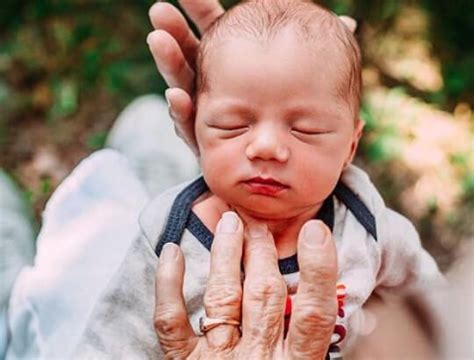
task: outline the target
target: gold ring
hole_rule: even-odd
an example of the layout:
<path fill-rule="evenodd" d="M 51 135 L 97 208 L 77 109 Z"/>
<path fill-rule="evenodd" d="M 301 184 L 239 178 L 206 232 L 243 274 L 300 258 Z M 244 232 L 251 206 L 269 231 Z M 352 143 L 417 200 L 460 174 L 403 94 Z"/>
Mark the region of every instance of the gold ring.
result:
<path fill-rule="evenodd" d="M 204 334 L 208 331 L 220 325 L 224 324 L 236 326 L 240 326 L 240 322 L 238 321 L 226 318 L 210 318 L 206 316 L 204 316 L 199 318 L 199 327 L 200 331 Z"/>

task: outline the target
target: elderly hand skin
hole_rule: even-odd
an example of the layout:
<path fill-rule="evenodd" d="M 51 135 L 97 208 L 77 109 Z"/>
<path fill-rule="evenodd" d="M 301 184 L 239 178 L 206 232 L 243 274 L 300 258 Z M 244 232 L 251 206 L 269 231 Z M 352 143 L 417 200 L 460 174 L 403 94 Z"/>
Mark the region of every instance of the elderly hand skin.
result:
<path fill-rule="evenodd" d="M 249 224 L 245 230 L 241 219 L 234 212 L 226 212 L 217 227 L 211 252 L 210 275 L 204 298 L 204 304 L 207 316 L 214 318 L 226 318 L 241 321 L 241 332 L 236 325 L 220 325 L 201 336 L 195 335 L 188 320 L 182 290 L 185 265 L 181 250 L 174 244 L 167 244 L 163 249 L 156 275 L 156 292 L 155 329 L 166 358 L 171 359 L 325 359 L 335 322 L 337 309 L 336 294 L 337 263 L 335 245 L 328 229 L 322 222 L 311 220 L 305 224 L 300 232 L 298 242 L 298 258 L 300 269 L 300 280 L 287 337 L 283 337 L 284 323 L 283 319 L 287 291 L 285 282 L 279 272 L 277 254 L 272 236 L 263 224 Z M 242 255 L 246 277 L 242 288 L 240 270 Z"/>
<path fill-rule="evenodd" d="M 178 9 L 171 4 L 164 2 L 157 2 L 150 8 L 149 15 L 154 30 L 147 36 L 147 42 L 156 64 L 158 70 L 168 85 L 165 95 L 168 103 L 170 115 L 174 122 L 176 133 L 181 137 L 194 153 L 198 156 L 198 150 L 194 130 L 194 109 L 192 99 L 194 94 L 195 62 L 199 41 L 189 27 L 184 17 Z M 197 1 L 193 0 L 179 0 L 180 5 L 194 22 L 201 33 L 205 31 L 224 11 L 218 0 Z M 345 16 L 339 17 L 351 31 L 355 31 L 357 24 L 352 18 Z"/>

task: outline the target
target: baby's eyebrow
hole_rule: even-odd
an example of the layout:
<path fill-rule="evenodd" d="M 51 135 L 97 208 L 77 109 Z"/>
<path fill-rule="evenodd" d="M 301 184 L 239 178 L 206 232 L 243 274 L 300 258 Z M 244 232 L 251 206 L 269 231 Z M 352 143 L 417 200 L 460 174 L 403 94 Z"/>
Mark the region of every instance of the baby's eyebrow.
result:
<path fill-rule="evenodd" d="M 241 103 L 229 101 L 222 101 L 213 107 L 218 112 L 225 113 L 242 116 L 242 117 L 251 118 L 255 116 L 255 111 L 253 106 L 246 105 Z"/>
<path fill-rule="evenodd" d="M 320 119 L 337 117 L 340 112 L 328 111 L 326 107 L 306 106 L 294 106 L 288 108 L 286 112 L 286 116 L 291 119 L 302 117 L 312 117 Z"/>
<path fill-rule="evenodd" d="M 290 117 L 297 117 L 311 115 L 317 115 L 321 112 L 319 112 L 315 109 L 313 107 L 303 106 L 292 106 L 294 107 L 289 107 L 286 111 L 287 116 Z"/>

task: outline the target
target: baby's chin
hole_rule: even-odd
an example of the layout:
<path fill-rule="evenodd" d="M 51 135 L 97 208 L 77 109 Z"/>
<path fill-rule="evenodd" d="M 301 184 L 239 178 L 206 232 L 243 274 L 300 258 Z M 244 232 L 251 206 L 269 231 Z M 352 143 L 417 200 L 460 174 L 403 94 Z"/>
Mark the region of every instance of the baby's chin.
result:
<path fill-rule="evenodd" d="M 297 210 L 292 206 L 281 201 L 276 201 L 273 199 L 268 199 L 265 201 L 258 202 L 254 201 L 242 201 L 234 202 L 230 200 L 225 201 L 228 207 L 234 211 L 236 211 L 243 220 L 250 219 L 267 222 L 287 221 L 289 219 L 300 215 L 305 211 Z"/>
<path fill-rule="evenodd" d="M 224 191 L 212 191 L 214 200 L 214 205 L 221 212 L 231 210 L 237 212 L 241 218 L 245 221 L 245 217 L 259 221 L 272 222 L 285 221 L 302 216 L 308 216 L 308 213 L 316 213 L 320 206 L 317 202 L 314 203 L 308 202 L 308 198 L 303 199 L 299 199 L 294 196 L 275 197 L 260 195 L 253 195 L 249 196 L 238 192 Z"/>
<path fill-rule="evenodd" d="M 234 207 L 234 211 L 236 211 L 240 218 L 245 221 L 251 220 L 263 222 L 276 221 L 285 220 L 286 217 L 282 217 L 281 214 L 277 214 L 273 212 L 268 212 L 256 211 L 252 209 L 248 209 L 239 207 Z"/>

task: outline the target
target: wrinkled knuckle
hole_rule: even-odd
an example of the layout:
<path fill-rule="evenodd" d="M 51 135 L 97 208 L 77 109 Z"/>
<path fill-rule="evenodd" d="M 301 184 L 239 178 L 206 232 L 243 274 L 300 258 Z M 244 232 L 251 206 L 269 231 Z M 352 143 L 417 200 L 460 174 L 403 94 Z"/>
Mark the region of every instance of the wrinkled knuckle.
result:
<path fill-rule="evenodd" d="M 187 320 L 179 310 L 169 307 L 165 309 L 161 310 L 156 310 L 154 317 L 154 327 L 157 333 L 162 334 L 168 334 L 173 333 L 179 330 Z"/>
<path fill-rule="evenodd" d="M 300 318 L 303 319 L 305 324 L 311 324 L 313 325 L 308 327 L 302 326 L 302 331 L 306 328 L 310 329 L 311 328 L 316 327 L 319 329 L 328 329 L 332 330 L 336 321 L 337 316 L 336 309 L 332 309 L 332 307 L 322 307 L 324 308 L 307 306 L 300 310 Z"/>
<path fill-rule="evenodd" d="M 217 308 L 225 306 L 231 306 L 240 307 L 242 299 L 242 291 L 241 287 L 227 282 L 223 280 L 217 279 L 213 279 L 215 280 L 210 280 L 204 296 L 204 303 L 206 307 L 211 308 Z"/>
<path fill-rule="evenodd" d="M 319 276 L 323 279 L 332 279 L 336 280 L 337 276 L 336 265 L 331 263 L 329 263 L 322 266 L 320 266 L 316 272 L 318 277 Z"/>
<path fill-rule="evenodd" d="M 254 281 L 249 284 L 249 288 L 252 295 L 257 298 L 282 297 L 286 296 L 286 291 L 287 291 L 285 282 L 281 276 L 267 276 L 263 279 L 259 279 L 259 281 Z"/>
<path fill-rule="evenodd" d="M 325 264 L 327 265 L 320 264 L 315 265 L 311 266 L 305 268 L 300 271 L 300 277 L 302 281 L 319 287 L 318 284 L 322 283 L 327 284 L 336 283 L 337 279 L 337 269 L 331 264 Z M 314 279 L 319 279 L 316 285 L 314 282 Z"/>

